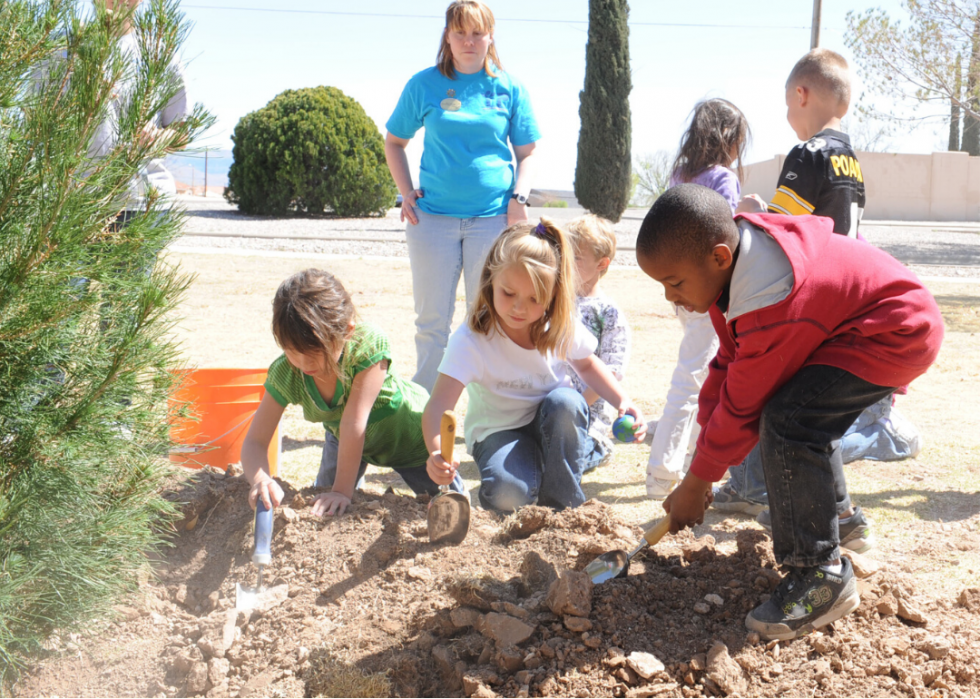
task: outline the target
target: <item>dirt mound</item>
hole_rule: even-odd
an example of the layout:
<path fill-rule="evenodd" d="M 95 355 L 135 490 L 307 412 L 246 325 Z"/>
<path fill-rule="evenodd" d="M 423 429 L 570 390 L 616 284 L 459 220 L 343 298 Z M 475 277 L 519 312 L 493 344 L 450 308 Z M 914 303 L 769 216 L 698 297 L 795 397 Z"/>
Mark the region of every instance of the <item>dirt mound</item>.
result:
<path fill-rule="evenodd" d="M 264 609 L 246 613 L 235 610 L 235 584 L 255 585 L 255 571 L 250 562 L 251 518 L 244 479 L 207 473 L 192 488 L 174 495 L 186 514 L 154 580 L 113 619 L 96 624 L 88 635 L 51 639 L 51 654 L 14 688 L 19 695 L 156 696 L 370 696 L 389 693 L 399 696 L 502 696 L 907 695 L 960 696 L 980 693 L 975 659 L 980 649 L 980 592 L 967 589 L 956 600 L 930 599 L 915 587 L 913 578 L 857 556 L 862 602 L 859 611 L 819 633 L 788 643 L 763 643 L 744 629 L 744 615 L 768 596 L 779 581 L 767 535 L 750 525 L 734 523 L 700 539 L 685 531 L 634 558 L 629 577 L 594 586 L 580 570 L 600 551 L 634 546 L 642 532 L 616 521 L 597 501 L 560 513 L 532 506 L 506 519 L 474 508 L 469 537 L 460 547 L 428 543 L 424 499 L 358 493 L 348 514 L 338 519 L 314 519 L 307 504 L 314 492 L 287 490 L 286 506 L 276 514 L 272 564 L 265 579 L 280 594 Z"/>

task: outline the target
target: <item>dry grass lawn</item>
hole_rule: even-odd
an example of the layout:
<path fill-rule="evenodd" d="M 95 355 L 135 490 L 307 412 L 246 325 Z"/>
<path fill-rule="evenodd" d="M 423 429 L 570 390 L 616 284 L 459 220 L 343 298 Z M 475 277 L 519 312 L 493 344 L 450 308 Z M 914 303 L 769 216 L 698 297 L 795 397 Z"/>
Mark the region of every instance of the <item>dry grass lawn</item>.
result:
<path fill-rule="evenodd" d="M 955 592 L 980 575 L 980 554 L 974 546 L 963 552 L 957 548 L 957 531 L 980 531 L 980 409 L 976 400 L 980 383 L 980 285 L 951 280 L 928 284 L 941 306 L 947 326 L 947 338 L 937 364 L 898 403 L 924 436 L 925 448 L 917 459 L 898 463 L 857 462 L 847 467 L 850 492 L 874 522 L 878 544 L 875 555 L 917 572 L 923 583 L 939 592 Z M 392 340 L 395 371 L 409 378 L 415 369 L 414 316 L 408 260 L 322 259 L 172 253 L 170 259 L 197 276 L 183 305 L 177 333 L 190 366 L 266 368 L 279 353 L 270 332 L 271 300 L 277 285 L 291 273 L 312 266 L 329 269 L 341 279 L 352 294 L 360 318 L 384 327 Z M 625 384 L 650 419 L 656 418 L 662 408 L 681 335 L 680 327 L 659 286 L 635 268 L 613 268 L 602 284 L 625 311 L 633 329 L 633 348 Z M 614 505 L 623 521 L 643 525 L 663 513 L 645 494 L 645 467 L 650 447 L 642 445 L 620 445 L 612 461 L 584 478 L 585 493 Z M 283 450 L 279 476 L 300 486 L 311 484 L 318 467 L 323 434 L 321 426 L 304 422 L 299 411 L 288 409 L 282 422 Z M 408 490 L 392 472 L 372 467 L 368 470 L 368 488 Z M 474 496 L 479 478 L 473 461 L 464 461 L 462 471 Z M 723 518 L 712 510 L 703 528 L 718 529 Z M 458 297 L 454 327 L 464 314 L 462 297 Z"/>

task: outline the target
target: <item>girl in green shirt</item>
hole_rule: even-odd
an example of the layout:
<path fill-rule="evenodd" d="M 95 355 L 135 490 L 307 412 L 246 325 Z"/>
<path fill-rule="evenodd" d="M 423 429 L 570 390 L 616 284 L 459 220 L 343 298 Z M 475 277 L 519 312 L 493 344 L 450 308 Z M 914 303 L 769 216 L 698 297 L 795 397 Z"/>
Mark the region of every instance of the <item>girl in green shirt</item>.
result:
<path fill-rule="evenodd" d="M 427 450 L 420 423 L 428 397 L 426 390 L 391 371 L 390 342 L 378 327 L 357 321 L 349 294 L 334 276 L 321 270 L 309 269 L 295 274 L 280 285 L 273 302 L 272 332 L 284 353 L 271 364 L 265 385 L 266 391 L 244 441 L 241 459 L 246 476 L 252 484 L 248 500 L 253 507 L 260 496 L 268 508 L 278 506 L 284 494 L 269 474 L 267 450 L 286 405 L 301 404 L 305 419 L 323 424 L 326 430 L 324 450 L 316 485 L 333 489 L 318 496 L 313 506 L 313 514 L 342 514 L 349 505 L 368 463 L 394 468 L 414 492 L 436 494 L 439 488 L 426 473 Z M 459 493 L 466 490 L 458 475 L 451 487 Z"/>

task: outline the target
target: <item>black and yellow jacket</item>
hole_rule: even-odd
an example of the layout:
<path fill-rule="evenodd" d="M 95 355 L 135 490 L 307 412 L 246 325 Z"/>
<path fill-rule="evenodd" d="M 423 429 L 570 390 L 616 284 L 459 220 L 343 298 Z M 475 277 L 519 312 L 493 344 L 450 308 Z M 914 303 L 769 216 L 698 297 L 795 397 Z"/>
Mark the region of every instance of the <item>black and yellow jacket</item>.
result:
<path fill-rule="evenodd" d="M 834 233 L 856 237 L 859 223 L 865 206 L 865 185 L 862 171 L 846 133 L 826 128 L 805 143 L 793 148 L 785 160 L 775 194 L 768 208 L 769 213 L 793 215 L 816 215 L 831 218 L 834 222 Z"/>

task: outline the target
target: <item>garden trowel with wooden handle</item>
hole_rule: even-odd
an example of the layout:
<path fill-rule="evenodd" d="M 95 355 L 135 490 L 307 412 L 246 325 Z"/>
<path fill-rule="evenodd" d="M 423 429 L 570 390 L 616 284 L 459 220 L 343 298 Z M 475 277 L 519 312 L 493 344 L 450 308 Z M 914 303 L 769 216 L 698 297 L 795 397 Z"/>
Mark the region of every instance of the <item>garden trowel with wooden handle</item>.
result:
<path fill-rule="evenodd" d="M 670 529 L 670 517 L 668 514 L 644 533 L 642 542 L 630 553 L 622 550 L 609 551 L 600 555 L 586 566 L 585 571 L 595 585 L 614 578 L 627 575 L 629 568 L 629 564 L 633 557 L 646 546 L 654 546 Z"/>
<path fill-rule="evenodd" d="M 459 544 L 464 540 L 468 532 L 470 517 L 470 503 L 467 496 L 450 490 L 448 485 L 439 485 L 440 492 L 432 498 L 428 506 L 427 517 L 428 531 L 430 542 Z M 452 464 L 457 423 L 454 411 L 446 411 L 441 418 L 441 452 L 446 462 Z"/>

